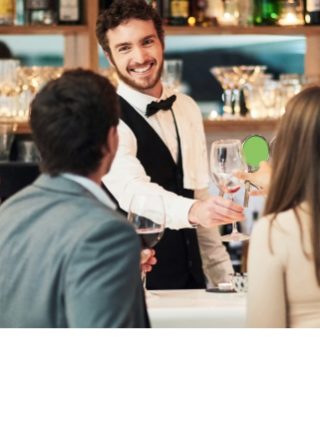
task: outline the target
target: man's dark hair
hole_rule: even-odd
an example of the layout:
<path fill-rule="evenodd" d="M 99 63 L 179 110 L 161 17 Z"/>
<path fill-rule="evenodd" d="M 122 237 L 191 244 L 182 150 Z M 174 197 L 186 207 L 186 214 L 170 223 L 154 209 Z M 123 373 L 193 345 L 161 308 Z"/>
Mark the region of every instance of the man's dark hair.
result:
<path fill-rule="evenodd" d="M 30 123 L 34 139 L 42 157 L 41 166 L 42 171 L 54 175 L 65 172 L 87 176 L 98 168 L 102 158 L 103 150 L 107 148 L 107 136 L 111 127 L 117 126 L 119 119 L 119 110 L 118 101 L 115 89 L 107 79 L 91 71 L 80 69 L 66 72 L 59 78 L 48 83 L 36 96 L 31 105 Z"/>
<path fill-rule="evenodd" d="M 99 15 L 96 26 L 96 35 L 100 45 L 104 51 L 111 55 L 108 39 L 106 33 L 109 30 L 115 28 L 121 24 L 131 19 L 136 19 L 146 21 L 153 21 L 157 34 L 162 44 L 164 41 L 164 32 L 161 18 L 156 9 L 150 5 L 147 4 L 145 0 L 114 0 L 109 8 L 107 9 Z"/>

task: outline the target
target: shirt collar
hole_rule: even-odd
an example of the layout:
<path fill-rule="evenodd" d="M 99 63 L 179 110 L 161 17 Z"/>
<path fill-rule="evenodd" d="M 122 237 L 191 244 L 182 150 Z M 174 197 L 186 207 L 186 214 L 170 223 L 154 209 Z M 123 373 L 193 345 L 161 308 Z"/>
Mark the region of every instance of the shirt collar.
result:
<path fill-rule="evenodd" d="M 99 185 L 92 180 L 83 176 L 73 174 L 69 173 L 62 173 L 61 176 L 68 179 L 73 181 L 79 184 L 86 189 L 97 199 L 102 203 L 108 207 L 113 210 L 115 210 L 115 205 Z"/>
<path fill-rule="evenodd" d="M 173 93 L 168 93 L 168 89 L 163 86 L 162 94 L 161 94 L 160 98 L 156 98 L 152 96 L 143 93 L 131 87 L 122 81 L 120 81 L 118 85 L 117 91 L 118 95 L 122 97 L 130 104 L 140 112 L 144 115 L 148 104 L 153 101 L 159 101 L 166 98 Z"/>

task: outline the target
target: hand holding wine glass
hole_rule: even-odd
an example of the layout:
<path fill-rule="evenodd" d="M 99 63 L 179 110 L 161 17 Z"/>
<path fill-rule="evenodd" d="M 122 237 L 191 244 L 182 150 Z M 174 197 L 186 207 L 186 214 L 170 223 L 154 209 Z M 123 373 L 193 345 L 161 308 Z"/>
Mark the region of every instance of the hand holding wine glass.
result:
<path fill-rule="evenodd" d="M 241 154 L 241 141 L 236 139 L 229 139 L 225 140 L 213 141 L 210 154 L 210 169 L 214 180 L 222 193 L 230 195 L 232 202 L 235 193 L 239 190 L 243 183 L 235 174 L 236 171 L 246 171 L 246 167 Z M 222 236 L 222 241 L 241 241 L 246 240 L 250 237 L 241 233 L 237 229 L 236 222 L 233 222 L 233 226 L 232 233 L 227 235 Z"/>
<path fill-rule="evenodd" d="M 252 185 L 256 189 L 250 190 L 249 195 L 267 195 L 270 183 L 272 170 L 270 164 L 265 161 L 262 161 L 258 170 L 253 172 L 237 171 L 235 174 L 236 177 L 246 182 L 247 181 Z"/>
<path fill-rule="evenodd" d="M 128 221 L 132 223 L 137 233 L 141 238 L 143 248 L 153 248 L 159 241 L 164 233 L 165 225 L 165 213 L 163 201 L 161 196 L 157 194 L 153 195 L 148 194 L 144 195 L 137 194 L 133 196 L 129 206 L 128 217 Z M 144 287 L 146 290 L 146 274 L 143 270 L 142 277 Z"/>
<path fill-rule="evenodd" d="M 147 248 L 141 251 L 140 260 L 140 265 L 141 271 L 146 273 L 151 271 L 153 267 L 157 262 L 157 259 L 155 254 L 155 250 Z"/>

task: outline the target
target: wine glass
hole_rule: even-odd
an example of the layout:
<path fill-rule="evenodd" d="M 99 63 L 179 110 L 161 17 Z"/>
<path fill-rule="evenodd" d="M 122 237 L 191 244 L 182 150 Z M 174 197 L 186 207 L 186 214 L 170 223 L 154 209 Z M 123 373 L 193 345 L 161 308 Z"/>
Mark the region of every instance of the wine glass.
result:
<path fill-rule="evenodd" d="M 210 155 L 210 170 L 213 178 L 220 190 L 222 194 L 229 194 L 233 202 L 234 195 L 240 188 L 243 184 L 243 182 L 233 175 L 235 171 L 246 171 L 246 167 L 241 154 L 241 141 L 236 139 L 227 139 L 225 140 L 217 140 L 212 143 Z M 222 236 L 221 240 L 225 242 L 236 241 L 243 241 L 249 239 L 249 237 L 241 233 L 237 230 L 236 222 L 233 222 L 232 227 L 232 233 Z"/>
<path fill-rule="evenodd" d="M 152 195 L 148 194 L 137 194 L 132 197 L 129 207 L 128 216 L 128 220 L 134 227 L 138 235 L 140 236 L 143 248 L 153 248 L 160 240 L 164 232 L 165 226 L 165 211 L 162 196 L 157 194 Z M 146 284 L 147 278 L 145 272 L 142 272 L 142 280 L 144 289 L 146 292 Z"/>

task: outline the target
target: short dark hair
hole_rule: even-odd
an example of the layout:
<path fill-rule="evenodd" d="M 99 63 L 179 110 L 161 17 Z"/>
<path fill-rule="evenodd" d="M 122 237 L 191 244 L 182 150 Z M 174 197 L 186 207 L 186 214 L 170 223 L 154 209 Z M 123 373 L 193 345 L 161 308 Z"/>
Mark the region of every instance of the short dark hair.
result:
<path fill-rule="evenodd" d="M 103 150 L 106 146 L 108 133 L 111 127 L 117 126 L 119 119 L 119 109 L 118 100 L 115 89 L 106 78 L 88 70 L 77 69 L 65 72 L 61 77 L 48 83 L 36 96 L 31 105 L 30 122 L 34 140 L 41 154 L 41 171 L 54 175 L 65 172 L 87 176 L 98 168 L 102 158 Z"/>
<path fill-rule="evenodd" d="M 162 44 L 164 41 L 164 32 L 161 18 L 156 9 L 150 5 L 144 0 L 114 0 L 109 8 L 104 11 L 99 15 L 96 26 L 96 35 L 99 43 L 103 50 L 109 54 L 111 54 L 110 48 L 107 36 L 106 34 L 108 30 L 115 28 L 121 24 L 131 19 L 136 19 L 146 21 L 153 21 L 157 34 Z"/>

